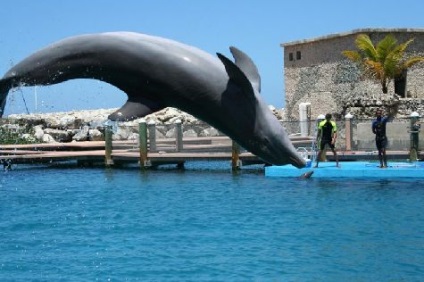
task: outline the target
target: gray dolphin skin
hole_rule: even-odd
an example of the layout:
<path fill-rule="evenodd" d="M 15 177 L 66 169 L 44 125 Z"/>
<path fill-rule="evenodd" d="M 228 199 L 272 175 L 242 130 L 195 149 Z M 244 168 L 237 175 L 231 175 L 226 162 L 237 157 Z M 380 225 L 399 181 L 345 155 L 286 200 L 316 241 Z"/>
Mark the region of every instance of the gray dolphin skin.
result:
<path fill-rule="evenodd" d="M 244 148 L 270 164 L 278 165 L 291 164 L 299 168 L 305 167 L 305 161 L 300 157 L 282 126 L 259 95 L 260 91 L 260 76 L 254 63 L 246 54 L 234 47 L 229 47 L 235 62 L 218 53 L 217 58 L 197 48 L 164 38 L 130 32 L 109 32 L 107 33 L 81 35 L 64 39 L 34 53 L 11 68 L 0 81 L 0 117 L 3 115 L 8 93 L 13 88 L 24 86 L 49 85 L 60 83 L 72 79 L 86 78 L 100 80 L 113 85 L 127 94 L 128 100 L 120 109 L 110 115 L 108 119 L 116 121 L 130 120 L 150 114 L 169 106 L 181 109 L 216 128 L 231 138 Z"/>
<path fill-rule="evenodd" d="M 314 172 L 315 171 L 312 170 L 308 171 L 302 174 L 297 178 L 301 179 L 310 179 Z"/>

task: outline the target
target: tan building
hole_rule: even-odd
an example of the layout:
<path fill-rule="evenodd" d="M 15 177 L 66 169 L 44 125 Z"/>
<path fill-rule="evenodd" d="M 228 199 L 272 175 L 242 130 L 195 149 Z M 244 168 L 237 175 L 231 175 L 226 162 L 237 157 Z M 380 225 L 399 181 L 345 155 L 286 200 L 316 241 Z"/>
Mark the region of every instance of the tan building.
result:
<path fill-rule="evenodd" d="M 281 44 L 284 54 L 285 107 L 286 119 L 291 120 L 299 120 L 299 103 L 310 103 L 310 111 L 312 119 L 320 114 L 333 113 L 337 119 L 345 114 L 363 106 L 368 101 L 377 101 L 383 94 L 379 83 L 362 78 L 359 69 L 342 55 L 343 50 L 356 50 L 355 39 L 358 34 L 365 33 L 369 35 L 374 44 L 381 40 L 388 34 L 393 34 L 400 44 L 412 38 L 416 40 L 406 49 L 408 55 L 424 55 L 424 29 L 360 29 L 349 32 L 336 34 Z M 408 70 L 405 80 L 389 84 L 389 95 L 394 92 L 395 84 L 397 94 L 403 98 L 420 100 L 424 99 L 424 64 L 420 64 Z M 423 111 L 423 108 L 413 110 Z"/>

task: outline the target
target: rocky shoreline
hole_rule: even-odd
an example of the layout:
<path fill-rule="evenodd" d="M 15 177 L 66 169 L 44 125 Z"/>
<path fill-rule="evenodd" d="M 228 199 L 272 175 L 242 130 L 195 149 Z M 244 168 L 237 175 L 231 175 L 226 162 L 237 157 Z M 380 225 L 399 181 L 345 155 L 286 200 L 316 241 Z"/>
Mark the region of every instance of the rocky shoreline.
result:
<path fill-rule="evenodd" d="M 97 110 L 88 110 L 64 112 L 24 114 L 12 114 L 3 120 L 1 128 L 18 133 L 20 138 L 29 142 L 41 142 L 45 143 L 60 142 L 99 141 L 104 140 L 104 132 L 106 124 L 113 126 L 113 140 L 138 140 L 138 135 L 140 119 L 132 120 L 134 121 L 113 123 L 106 118 L 117 109 L 99 109 Z M 189 114 L 178 109 L 169 107 L 143 118 L 148 125 L 155 124 L 156 132 L 156 138 L 175 138 L 175 124 L 177 121 L 182 123 L 183 129 L 183 137 L 198 137 L 217 136 L 222 135 L 219 131 Z M 283 119 L 283 110 L 279 110 L 270 105 L 270 109 L 279 120 Z"/>

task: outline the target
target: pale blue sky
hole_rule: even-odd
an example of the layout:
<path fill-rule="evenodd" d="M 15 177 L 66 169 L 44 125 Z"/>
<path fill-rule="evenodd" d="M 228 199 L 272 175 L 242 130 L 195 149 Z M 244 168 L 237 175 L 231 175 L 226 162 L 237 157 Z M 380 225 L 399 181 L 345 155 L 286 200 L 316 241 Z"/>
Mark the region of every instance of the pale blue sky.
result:
<path fill-rule="evenodd" d="M 55 41 L 74 35 L 110 31 L 132 31 L 170 38 L 199 48 L 213 54 L 220 52 L 230 57 L 228 46 L 235 46 L 247 53 L 258 66 L 262 79 L 262 95 L 266 103 L 281 108 L 284 104 L 283 51 L 279 44 L 363 28 L 424 28 L 423 5 L 421 0 L 383 0 L 368 1 L 314 0 L 294 1 L 272 0 L 148 0 L 75 0 L 69 1 L 47 0 L 3 0 L 0 9 L 0 77 L 12 66 L 35 51 Z M 126 95 L 115 88 L 104 83 L 92 80 L 78 80 L 47 87 L 27 88 L 11 93 L 5 114 L 26 112 L 22 95 L 25 99 L 29 112 L 46 112 L 119 107 L 126 101 Z"/>

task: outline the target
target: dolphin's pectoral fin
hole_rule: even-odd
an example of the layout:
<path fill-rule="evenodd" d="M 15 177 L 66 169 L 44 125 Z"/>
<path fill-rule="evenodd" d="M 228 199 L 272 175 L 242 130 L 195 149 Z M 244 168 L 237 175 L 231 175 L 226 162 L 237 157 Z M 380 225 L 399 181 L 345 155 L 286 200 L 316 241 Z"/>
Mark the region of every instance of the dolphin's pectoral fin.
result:
<path fill-rule="evenodd" d="M 229 59 L 223 55 L 219 53 L 217 53 L 217 55 L 224 65 L 228 75 L 230 79 L 231 80 L 237 85 L 242 88 L 244 94 L 248 96 L 245 96 L 249 98 L 254 98 L 255 96 L 255 92 L 254 92 L 252 84 L 242 70 L 233 62 Z"/>
<path fill-rule="evenodd" d="M 0 118 L 3 116 L 4 112 L 5 105 L 7 100 L 7 96 L 9 91 L 11 87 L 11 85 L 9 81 L 1 79 L 0 82 Z"/>
<path fill-rule="evenodd" d="M 113 121 L 127 121 L 146 116 L 147 115 L 160 110 L 165 107 L 159 105 L 152 102 L 147 103 L 143 103 L 131 101 L 127 101 L 120 109 L 108 116 L 109 119 Z"/>
<path fill-rule="evenodd" d="M 240 50 L 235 47 L 231 46 L 230 50 L 235 60 L 235 64 L 239 67 L 248 78 L 249 80 L 257 91 L 259 94 L 261 91 L 261 80 L 258 69 L 250 57 L 246 54 Z"/>

